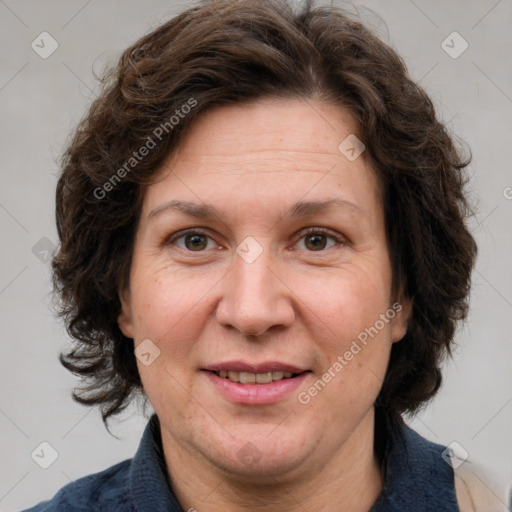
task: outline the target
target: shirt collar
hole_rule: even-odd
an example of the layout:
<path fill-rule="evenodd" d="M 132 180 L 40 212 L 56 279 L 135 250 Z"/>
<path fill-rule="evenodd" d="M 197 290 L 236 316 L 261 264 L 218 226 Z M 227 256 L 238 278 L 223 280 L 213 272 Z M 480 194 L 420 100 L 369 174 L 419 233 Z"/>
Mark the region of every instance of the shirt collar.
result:
<path fill-rule="evenodd" d="M 162 446 L 160 425 L 157 415 L 153 413 L 145 429 L 137 451 L 131 462 L 129 478 L 130 488 L 134 507 L 137 512 L 183 512 L 172 491 L 168 479 L 168 474 Z"/>

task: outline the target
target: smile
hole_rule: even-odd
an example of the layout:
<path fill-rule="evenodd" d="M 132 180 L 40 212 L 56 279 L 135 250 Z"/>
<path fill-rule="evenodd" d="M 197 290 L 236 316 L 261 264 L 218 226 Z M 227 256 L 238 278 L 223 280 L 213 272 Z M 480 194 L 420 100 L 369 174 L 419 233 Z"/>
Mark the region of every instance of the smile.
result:
<path fill-rule="evenodd" d="M 213 372 L 220 377 L 231 381 L 244 384 L 267 384 L 274 381 L 278 381 L 292 378 L 298 375 L 291 372 L 276 371 L 272 371 L 261 373 L 256 373 L 242 372 L 227 370 L 223 370 L 216 372 Z"/>
<path fill-rule="evenodd" d="M 211 370 L 202 372 L 217 393 L 229 402 L 246 405 L 271 405 L 289 399 L 295 395 L 298 389 L 309 375 L 312 375 L 311 371 L 303 371 L 299 373 L 277 370 L 256 373 L 240 371 L 224 370 Z"/>

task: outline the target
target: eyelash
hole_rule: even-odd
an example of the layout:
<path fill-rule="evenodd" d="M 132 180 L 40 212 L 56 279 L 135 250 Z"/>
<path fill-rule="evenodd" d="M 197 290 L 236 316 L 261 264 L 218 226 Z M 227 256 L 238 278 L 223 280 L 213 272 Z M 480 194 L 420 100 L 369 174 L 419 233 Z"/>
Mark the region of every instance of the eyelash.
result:
<path fill-rule="evenodd" d="M 318 234 L 334 239 L 337 245 L 347 245 L 347 240 L 343 237 L 332 232 L 326 228 L 318 227 L 310 227 L 303 231 L 302 231 L 298 240 L 298 242 L 309 235 Z M 191 235 L 202 235 L 211 238 L 208 233 L 199 228 L 192 228 L 187 230 L 181 231 L 164 240 L 164 245 L 170 245 L 175 243 L 179 239 Z M 197 251 L 193 251 L 186 249 L 182 249 L 192 253 L 196 252 L 199 253 L 205 252 L 205 250 Z M 307 251 L 310 252 L 324 252 L 329 249 L 322 249 L 317 251 Z"/>

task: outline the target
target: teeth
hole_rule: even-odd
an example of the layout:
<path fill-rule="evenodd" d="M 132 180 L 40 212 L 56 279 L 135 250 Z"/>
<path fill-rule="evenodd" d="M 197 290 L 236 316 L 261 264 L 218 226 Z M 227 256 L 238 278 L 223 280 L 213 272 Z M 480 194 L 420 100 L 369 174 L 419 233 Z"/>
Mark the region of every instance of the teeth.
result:
<path fill-rule="evenodd" d="M 273 373 L 271 372 L 266 372 L 268 373 L 260 374 L 256 374 L 256 382 L 260 384 L 264 384 L 272 382 L 273 378 Z"/>
<path fill-rule="evenodd" d="M 244 384 L 255 383 L 257 375 L 245 372 L 240 372 L 239 377 L 239 382 L 243 383 Z"/>
<path fill-rule="evenodd" d="M 239 381 L 239 372 L 233 371 L 228 371 L 227 374 L 230 380 L 237 381 Z"/>
<path fill-rule="evenodd" d="M 275 371 L 256 374 L 252 373 L 221 370 L 217 374 L 222 378 L 226 378 L 234 382 L 238 382 L 244 384 L 254 384 L 252 383 L 265 384 L 274 381 L 282 380 L 284 378 L 292 378 L 293 374 L 292 372 Z"/>

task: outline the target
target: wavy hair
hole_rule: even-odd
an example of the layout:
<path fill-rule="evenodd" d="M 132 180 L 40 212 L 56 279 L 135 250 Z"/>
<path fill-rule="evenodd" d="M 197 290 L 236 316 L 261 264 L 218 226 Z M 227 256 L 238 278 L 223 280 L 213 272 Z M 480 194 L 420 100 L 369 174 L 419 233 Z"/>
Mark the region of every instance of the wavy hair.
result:
<path fill-rule="evenodd" d="M 465 157 L 435 113 L 434 106 L 425 91 L 409 77 L 403 60 L 358 20 L 339 7 L 314 6 L 311 0 L 297 13 L 283 0 L 206 0 L 167 21 L 124 51 L 117 65 L 101 78 L 101 90 L 74 132 L 64 154 L 56 194 L 56 216 L 60 247 L 52 262 L 54 289 L 60 299 L 59 312 L 73 341 L 72 349 L 59 355 L 62 365 L 82 378 L 83 388 L 73 391 L 73 398 L 80 403 L 100 406 L 103 421 L 121 412 L 136 394 L 144 396 L 134 353 L 134 342 L 123 335 L 117 322 L 121 307 L 118 291 L 128 282 L 134 238 L 145 190 L 164 160 L 177 147 L 196 118 L 213 106 L 248 102 L 267 97 L 294 97 L 324 101 L 342 106 L 352 114 L 381 187 L 388 245 L 392 264 L 394 295 L 400 291 L 413 302 L 412 312 L 405 338 L 393 345 L 389 365 L 376 405 L 389 419 L 414 412 L 434 396 L 441 384 L 441 362 L 451 352 L 457 323 L 467 315 L 471 273 L 478 249 L 465 223 L 471 211 L 464 190 L 467 178 L 464 172 L 472 157 Z M 155 145 L 141 158 L 136 157 L 151 138 Z M 172 116 L 179 116 L 179 123 L 172 122 Z"/>

